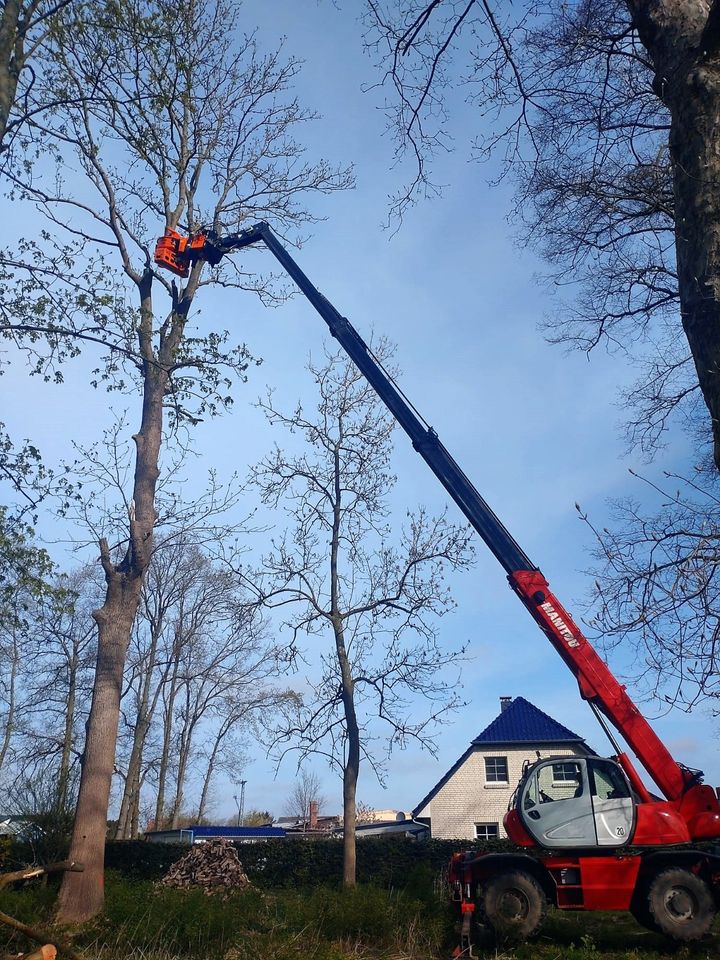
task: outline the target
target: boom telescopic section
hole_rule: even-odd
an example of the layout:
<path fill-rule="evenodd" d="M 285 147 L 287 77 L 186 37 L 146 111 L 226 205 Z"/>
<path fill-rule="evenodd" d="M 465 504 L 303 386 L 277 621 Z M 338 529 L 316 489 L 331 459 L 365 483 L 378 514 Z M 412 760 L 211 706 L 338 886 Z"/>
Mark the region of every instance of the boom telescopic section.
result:
<path fill-rule="evenodd" d="M 576 678 L 581 695 L 619 731 L 676 812 L 680 834 L 675 841 L 720 836 L 720 810 L 713 789 L 699 785 L 701 775 L 678 764 L 557 598 L 552 593 L 547 582 L 440 441 L 435 431 L 423 420 L 373 354 L 350 322 L 320 293 L 264 221 L 237 233 L 221 237 L 209 230 L 187 237 L 169 229 L 157 243 L 156 262 L 180 276 L 187 276 L 194 263 L 204 261 L 215 265 L 228 253 L 262 241 L 280 263 L 326 323 L 331 332 L 408 435 L 414 448 L 422 457 L 505 570 L 511 586 Z M 618 750 L 619 761 L 639 799 L 647 804 L 653 800 L 627 755 Z"/>

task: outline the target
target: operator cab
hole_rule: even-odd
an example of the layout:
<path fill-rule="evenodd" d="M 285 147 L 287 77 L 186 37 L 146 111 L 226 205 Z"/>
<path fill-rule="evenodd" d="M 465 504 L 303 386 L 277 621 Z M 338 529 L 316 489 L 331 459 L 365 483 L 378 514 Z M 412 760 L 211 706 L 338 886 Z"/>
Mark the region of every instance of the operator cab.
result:
<path fill-rule="evenodd" d="M 592 757 L 555 758 L 538 761 L 527 768 L 515 794 L 515 808 L 524 827 L 538 845 L 548 849 L 601 847 L 608 848 L 622 847 L 630 841 L 635 827 L 635 806 L 629 782 L 618 764 L 611 760 Z"/>

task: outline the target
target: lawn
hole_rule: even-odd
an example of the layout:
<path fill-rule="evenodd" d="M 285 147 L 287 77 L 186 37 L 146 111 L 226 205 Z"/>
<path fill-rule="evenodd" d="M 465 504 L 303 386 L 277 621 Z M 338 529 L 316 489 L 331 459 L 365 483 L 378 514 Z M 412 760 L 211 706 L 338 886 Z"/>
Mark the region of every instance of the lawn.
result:
<path fill-rule="evenodd" d="M 106 909 L 101 917 L 74 935 L 74 946 L 90 960 L 302 960 L 449 960 L 456 941 L 453 919 L 443 898 L 431 893 L 420 898 L 363 885 L 349 892 L 332 887 L 273 890 L 253 889 L 224 898 L 161 888 L 147 881 L 134 881 L 110 872 L 107 881 Z M 585 914 L 551 911 L 539 937 L 520 946 L 486 943 L 478 945 L 477 956 L 491 960 L 656 960 L 702 960 L 720 957 L 720 935 L 689 946 L 675 946 L 639 927 L 630 917 L 622 914 Z M 0 909 L 31 925 L 49 925 L 55 892 L 51 885 L 0 892 Z M 0 948 L 6 955 L 30 951 L 31 943 L 2 926 Z"/>

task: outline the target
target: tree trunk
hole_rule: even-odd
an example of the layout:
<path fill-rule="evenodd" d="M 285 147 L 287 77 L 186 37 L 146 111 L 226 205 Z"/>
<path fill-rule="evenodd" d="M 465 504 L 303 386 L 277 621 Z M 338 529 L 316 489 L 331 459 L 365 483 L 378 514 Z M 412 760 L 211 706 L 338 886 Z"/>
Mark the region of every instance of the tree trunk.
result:
<path fill-rule="evenodd" d="M 343 886 L 348 887 L 356 886 L 356 798 L 360 759 L 360 737 L 354 701 L 354 685 L 351 668 L 345 645 L 342 623 L 334 624 L 337 654 L 342 676 L 342 698 L 345 716 L 347 743 L 347 752 L 343 772 Z"/>
<path fill-rule="evenodd" d="M 343 773 L 343 886 L 348 887 L 356 886 L 356 798 L 360 756 L 360 741 L 352 690 L 348 695 L 344 688 L 343 697 L 345 707 L 347 742 L 347 757 Z"/>
<path fill-rule="evenodd" d="M 65 713 L 63 744 L 58 775 L 58 780 L 56 800 L 58 810 L 62 812 L 67 806 L 70 775 L 70 767 L 72 750 L 77 691 L 77 677 L 79 656 L 74 642 L 73 651 L 70 662 L 67 706 Z"/>
<path fill-rule="evenodd" d="M 133 737 L 133 744 L 129 761 L 118 823 L 117 839 L 130 839 L 133 835 L 132 823 L 136 821 L 139 808 L 139 796 L 142 762 L 144 747 L 156 707 L 159 694 L 159 685 L 151 705 L 150 692 L 155 665 L 159 631 L 153 629 L 147 665 L 141 686 L 138 709 L 138 714 Z"/>
<path fill-rule="evenodd" d="M 18 27 L 20 19 L 20 0 L 5 0 L 0 21 L 0 151 L 2 147 L 10 112 L 15 100 L 19 74 L 23 64 L 24 54 L 24 40 L 23 31 Z"/>
<path fill-rule="evenodd" d="M 105 605 L 93 614 L 98 625 L 98 650 L 96 672 L 83 759 L 79 794 L 69 858 L 84 865 L 83 873 L 65 873 L 58 900 L 58 919 L 64 923 L 78 923 L 93 916 L 102 908 L 104 895 L 104 850 L 107 827 L 107 815 L 119 718 L 120 695 L 126 650 L 140 594 L 141 582 L 139 578 L 127 578 L 122 574 L 116 574 L 111 578 Z"/>
<path fill-rule="evenodd" d="M 188 696 L 186 703 L 186 720 L 181 734 L 178 755 L 178 766 L 175 795 L 173 802 L 172 812 L 171 829 L 178 829 L 184 797 L 184 790 L 192 746 L 193 736 L 197 718 L 187 716 L 190 705 Z"/>
<path fill-rule="evenodd" d="M 654 88 L 657 95 L 669 109 L 671 117 L 669 149 L 673 170 L 675 209 L 675 237 L 682 324 L 694 359 L 700 387 L 711 417 L 715 464 L 720 467 L 720 268 L 720 5 L 702 0 L 626 0 L 642 42 L 652 59 L 655 74 Z"/>
<path fill-rule="evenodd" d="M 129 513 L 129 541 L 125 555 L 120 564 L 114 564 L 107 540 L 100 541 L 100 556 L 107 584 L 105 602 L 93 615 L 98 627 L 98 656 L 69 858 L 84 865 L 83 873 L 65 873 L 58 897 L 57 918 L 60 923 L 80 923 L 93 917 L 102 909 L 104 901 L 104 850 L 107 827 L 107 815 L 117 739 L 121 691 L 126 655 L 141 595 L 143 579 L 150 562 L 156 516 L 154 503 L 163 423 L 163 401 L 168 378 L 165 366 L 157 361 L 152 352 L 152 307 L 150 297 L 152 275 L 149 269 L 139 282 L 141 308 L 138 336 L 143 359 L 143 406 L 140 432 L 134 436 L 136 451 L 132 506 Z"/>
<path fill-rule="evenodd" d="M 178 689 L 179 658 L 182 645 L 182 630 L 177 624 L 174 635 L 171 657 L 171 669 L 169 693 L 165 701 L 165 706 L 163 716 L 163 737 L 158 778 L 158 787 L 155 816 L 156 829 L 162 829 L 166 819 L 165 808 L 165 798 L 172 740 L 175 701 Z"/>
<path fill-rule="evenodd" d="M 209 796 L 210 784 L 215 768 L 218 753 L 223 739 L 229 728 L 226 724 L 223 724 L 217 734 L 214 741 L 213 746 L 208 762 L 204 779 L 198 810 L 198 822 L 201 822 L 204 816 Z"/>
<path fill-rule="evenodd" d="M 682 323 L 694 360 L 702 393 L 711 416 L 715 463 L 720 470 L 720 281 L 720 64 L 695 68 L 677 93 L 679 102 L 674 105 L 670 137 L 670 152 L 673 164 L 676 219 L 676 244 Z"/>
<path fill-rule="evenodd" d="M 145 779 L 143 775 L 141 775 L 139 781 L 137 790 L 135 794 L 133 806 L 131 811 L 130 828 L 130 838 L 137 839 L 139 835 L 140 805 L 140 800 L 141 792 Z"/>
<path fill-rule="evenodd" d="M 334 482 L 333 519 L 330 549 L 330 571 L 331 617 L 334 634 L 337 658 L 340 671 L 347 743 L 347 751 L 343 772 L 343 887 L 354 887 L 356 882 L 356 797 L 360 758 L 360 738 L 354 699 L 354 681 L 352 668 L 345 641 L 343 616 L 340 611 L 340 597 L 338 567 L 340 540 L 342 497 L 342 476 L 339 444 L 335 445 L 333 463 Z"/>
<path fill-rule="evenodd" d="M 126 775 L 115 837 L 119 840 L 132 838 L 132 819 L 138 796 L 140 780 L 140 766 L 142 759 L 142 748 L 138 745 L 137 728 L 136 729 L 133 745 Z"/>
<path fill-rule="evenodd" d="M 171 678 L 169 695 L 166 701 L 163 719 L 163 737 L 158 778 L 158 787 L 155 816 L 156 829 L 163 829 L 165 818 L 165 797 L 172 737 L 174 704 L 177 691 L 177 662 L 175 662 Z"/>
<path fill-rule="evenodd" d="M 13 633 L 13 642 L 9 683 L 8 704 L 8 710 L 2 737 L 2 743 L 0 747 L 0 771 L 4 766 L 5 761 L 10 745 L 15 727 L 16 693 L 17 674 L 19 663 L 19 658 L 17 642 L 14 630 Z"/>

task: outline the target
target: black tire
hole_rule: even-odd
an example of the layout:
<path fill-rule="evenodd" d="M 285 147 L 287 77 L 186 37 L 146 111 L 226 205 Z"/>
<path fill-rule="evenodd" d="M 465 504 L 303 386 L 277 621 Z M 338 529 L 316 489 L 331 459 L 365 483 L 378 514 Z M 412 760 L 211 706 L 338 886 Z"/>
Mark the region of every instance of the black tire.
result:
<path fill-rule="evenodd" d="M 639 924 L 652 932 L 661 934 L 663 932 L 652 916 L 647 899 L 647 892 L 643 892 L 642 896 L 637 898 L 637 901 L 632 904 L 630 908 L 630 913 Z"/>
<path fill-rule="evenodd" d="M 707 883 L 691 871 L 680 868 L 670 868 L 659 873 L 648 886 L 647 903 L 650 916 L 660 932 L 676 941 L 690 941 L 699 939 L 708 933 L 715 917 L 716 907 L 712 893 Z"/>
<path fill-rule="evenodd" d="M 499 939 L 518 941 L 525 940 L 538 930 L 544 918 L 547 907 L 547 902 L 544 892 L 536 880 L 529 874 L 523 871 L 512 871 L 493 878 L 485 883 L 481 903 L 481 919 L 488 924 Z"/>

